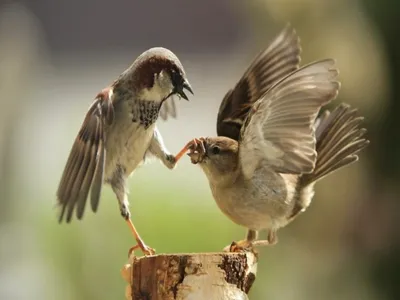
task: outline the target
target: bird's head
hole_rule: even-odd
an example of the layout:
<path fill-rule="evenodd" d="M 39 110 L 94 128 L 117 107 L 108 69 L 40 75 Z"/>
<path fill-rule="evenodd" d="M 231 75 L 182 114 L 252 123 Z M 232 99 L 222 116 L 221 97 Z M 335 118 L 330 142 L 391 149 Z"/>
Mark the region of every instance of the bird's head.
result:
<path fill-rule="evenodd" d="M 162 102 L 174 94 L 187 100 L 189 100 L 184 90 L 186 90 L 193 94 L 191 86 L 186 76 L 185 72 L 181 63 L 175 54 L 169 50 L 161 47 L 156 47 L 148 50 L 141 54 L 127 71 L 126 78 L 131 78 L 141 99 L 145 100 Z"/>
<path fill-rule="evenodd" d="M 215 184 L 222 183 L 220 184 L 231 183 L 230 181 L 237 175 L 238 165 L 238 142 L 232 139 L 225 137 L 207 137 L 207 138 L 196 139 L 197 142 L 189 149 L 191 150 L 188 154 L 193 164 L 197 164 L 201 167 L 211 183 Z"/>

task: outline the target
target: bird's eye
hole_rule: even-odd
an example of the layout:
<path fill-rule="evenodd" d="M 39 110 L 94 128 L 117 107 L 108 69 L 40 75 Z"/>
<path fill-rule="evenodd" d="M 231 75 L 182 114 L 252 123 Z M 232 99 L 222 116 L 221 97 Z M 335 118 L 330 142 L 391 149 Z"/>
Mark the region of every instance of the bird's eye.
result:
<path fill-rule="evenodd" d="M 213 154 L 219 154 L 220 152 L 220 147 L 216 146 L 213 146 L 211 150 Z"/>
<path fill-rule="evenodd" d="M 171 79 L 174 84 L 178 84 L 179 78 L 179 73 L 172 69 L 171 72 Z"/>

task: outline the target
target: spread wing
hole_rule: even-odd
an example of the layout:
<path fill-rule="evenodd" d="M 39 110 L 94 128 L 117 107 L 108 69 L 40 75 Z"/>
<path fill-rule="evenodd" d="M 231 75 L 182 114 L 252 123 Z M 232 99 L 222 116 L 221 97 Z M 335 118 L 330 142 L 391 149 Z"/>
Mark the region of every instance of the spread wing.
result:
<path fill-rule="evenodd" d="M 247 115 L 252 104 L 260 98 L 275 82 L 296 70 L 300 61 L 300 53 L 301 51 L 300 42 L 295 30 L 288 25 L 284 29 L 273 41 L 268 48 L 259 54 L 254 60 L 235 87 L 227 93 L 221 103 L 218 114 L 217 123 L 217 134 L 220 136 L 225 136 L 233 139 L 238 140 L 241 127 Z"/>
<path fill-rule="evenodd" d="M 245 176 L 250 178 L 262 159 L 277 172 L 294 174 L 309 173 L 314 169 L 316 158 L 316 153 L 315 149 L 316 143 L 314 123 L 320 108 L 328 103 L 336 97 L 340 84 L 335 80 L 338 74 L 334 60 L 327 59 L 304 66 L 278 82 L 261 98 L 253 105 L 240 134 L 240 145 L 239 152 L 242 169 Z"/>
<path fill-rule="evenodd" d="M 176 118 L 177 116 L 177 110 L 175 101 L 176 101 L 175 97 L 173 96 L 170 97 L 164 101 L 160 109 L 160 115 L 161 119 L 165 121 L 167 120 L 169 116 L 173 118 Z"/>
<path fill-rule="evenodd" d="M 60 222 L 65 218 L 66 222 L 70 222 L 75 208 L 77 218 L 82 219 L 87 199 L 90 191 L 91 205 L 93 211 L 96 212 L 98 207 L 103 179 L 105 159 L 105 126 L 109 125 L 113 122 L 114 114 L 113 105 L 106 90 L 97 96 L 86 115 L 80 130 L 75 140 L 69 155 L 59 186 L 57 193 L 57 197 L 58 203 L 61 207 Z"/>

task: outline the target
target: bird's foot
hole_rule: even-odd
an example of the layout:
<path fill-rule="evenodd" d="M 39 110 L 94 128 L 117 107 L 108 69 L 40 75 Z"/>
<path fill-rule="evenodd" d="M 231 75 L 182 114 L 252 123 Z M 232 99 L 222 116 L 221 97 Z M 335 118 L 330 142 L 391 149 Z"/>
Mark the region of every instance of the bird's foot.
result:
<path fill-rule="evenodd" d="M 225 247 L 224 247 L 223 251 L 226 252 L 254 252 L 253 242 L 246 240 L 242 240 L 238 241 L 234 241 L 229 245 Z"/>
<path fill-rule="evenodd" d="M 192 153 L 195 151 L 202 152 L 198 150 L 201 149 L 203 154 L 205 151 L 204 145 L 203 142 L 204 138 L 200 138 L 200 139 L 195 138 L 187 143 L 178 154 L 174 156 L 175 163 L 183 157 L 183 155 L 189 151 Z"/>
<path fill-rule="evenodd" d="M 146 257 L 147 256 L 154 255 L 156 250 L 144 244 L 143 241 L 138 242 L 137 240 L 138 244 L 130 248 L 128 252 L 128 256 L 129 258 L 134 250 L 140 249 Z"/>
<path fill-rule="evenodd" d="M 166 154 L 165 156 L 165 160 L 164 162 L 165 166 L 168 166 L 166 167 L 172 170 L 176 165 L 178 160 L 175 155 L 170 154 Z"/>
<path fill-rule="evenodd" d="M 205 144 L 205 138 L 202 137 L 198 139 L 197 138 L 193 139 L 190 143 L 191 143 L 189 148 L 190 152 L 189 151 L 188 155 L 191 159 L 192 164 L 196 164 L 203 161 L 204 158 L 206 153 Z"/>
<path fill-rule="evenodd" d="M 255 247 L 259 247 L 270 246 L 275 245 L 277 242 L 276 235 L 274 240 L 260 240 L 250 241 L 248 240 L 234 241 L 229 245 L 224 248 L 223 251 L 228 252 L 251 252 L 256 253 L 255 248 Z"/>
<path fill-rule="evenodd" d="M 137 243 L 137 245 L 131 248 L 130 249 L 128 253 L 130 257 L 131 252 L 137 249 L 141 249 L 141 250 L 145 256 L 152 255 L 156 254 L 155 253 L 155 250 L 152 248 L 146 245 L 140 236 L 133 223 L 130 218 L 130 217 L 126 218 L 125 218 L 128 225 Z M 121 213 L 122 215 L 122 210 Z"/>

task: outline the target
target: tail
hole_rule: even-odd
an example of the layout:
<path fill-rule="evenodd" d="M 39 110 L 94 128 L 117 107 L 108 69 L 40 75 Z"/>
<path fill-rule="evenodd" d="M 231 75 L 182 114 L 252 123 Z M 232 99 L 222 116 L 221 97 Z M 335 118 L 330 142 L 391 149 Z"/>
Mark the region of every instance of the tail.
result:
<path fill-rule="evenodd" d="M 314 183 L 331 173 L 358 160 L 357 153 L 369 144 L 369 140 L 365 139 L 366 129 L 359 127 L 364 118 L 356 115 L 358 111 L 345 104 L 341 104 L 331 112 L 327 111 L 319 118 L 315 122 L 317 144 L 316 142 L 317 159 L 315 167 L 312 173 L 301 175 L 297 184 L 297 198 L 292 212 L 287 221 L 291 222 L 297 215 L 305 210 L 310 204 L 314 194 Z"/>
<path fill-rule="evenodd" d="M 325 111 L 323 115 L 316 120 L 316 142 L 317 160 L 313 173 L 301 175 L 301 184 L 304 187 L 321 179 L 327 175 L 341 168 L 357 161 L 358 159 L 357 153 L 368 145 L 370 141 L 364 138 L 367 131 L 365 128 L 359 128 L 364 118 L 357 115 L 357 110 L 346 104 L 341 104 L 335 108 L 332 112 Z"/>

